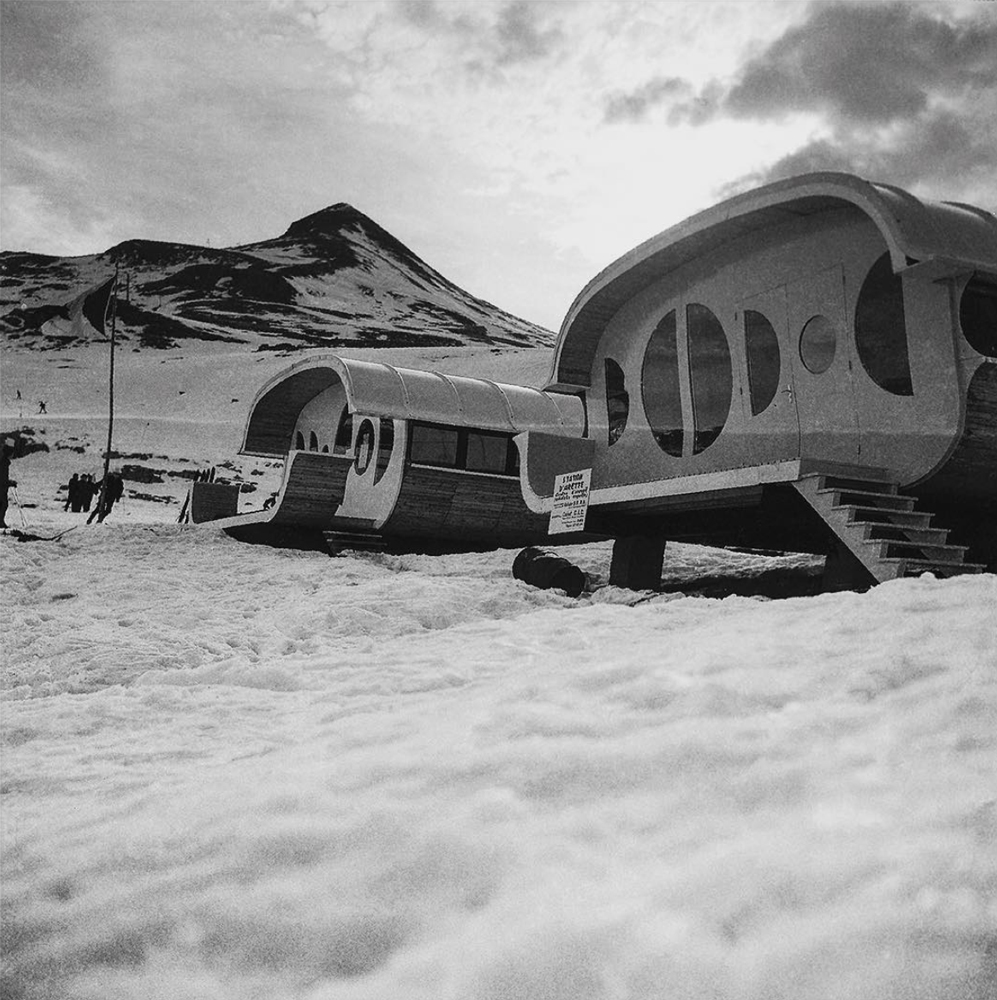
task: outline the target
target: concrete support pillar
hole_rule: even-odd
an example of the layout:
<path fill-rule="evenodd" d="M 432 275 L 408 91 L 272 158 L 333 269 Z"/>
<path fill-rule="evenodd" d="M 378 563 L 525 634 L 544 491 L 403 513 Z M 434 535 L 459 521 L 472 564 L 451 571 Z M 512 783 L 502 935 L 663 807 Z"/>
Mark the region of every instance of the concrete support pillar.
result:
<path fill-rule="evenodd" d="M 873 575 L 849 549 L 835 537 L 827 557 L 821 580 L 820 592 L 825 593 L 844 591 L 864 591 L 875 585 L 877 581 Z"/>
<path fill-rule="evenodd" d="M 618 538 L 614 542 L 610 574 L 610 584 L 618 587 L 635 590 L 656 590 L 660 585 L 666 539 L 649 536 L 627 536 Z"/>

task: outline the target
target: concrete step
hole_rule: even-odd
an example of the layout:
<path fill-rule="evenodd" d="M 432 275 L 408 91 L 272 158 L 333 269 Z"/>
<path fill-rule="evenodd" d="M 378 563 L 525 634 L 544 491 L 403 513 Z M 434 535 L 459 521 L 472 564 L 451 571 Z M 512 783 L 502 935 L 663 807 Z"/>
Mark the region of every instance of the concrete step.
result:
<path fill-rule="evenodd" d="M 915 528 L 928 528 L 932 519 L 932 514 L 922 511 L 903 509 L 889 509 L 850 505 L 836 509 L 844 510 L 850 508 L 851 514 L 849 523 L 864 524 L 875 523 Z"/>
<path fill-rule="evenodd" d="M 858 490 L 818 489 L 817 498 L 826 498 L 831 507 L 852 506 L 862 506 L 880 509 L 907 511 L 914 509 L 915 498 L 895 493 L 884 493 L 868 490 Z"/>
<path fill-rule="evenodd" d="M 863 540 L 869 540 L 912 542 L 932 546 L 947 545 L 948 531 L 941 528 L 925 526 L 898 525 L 879 522 L 853 521 L 849 523 L 862 530 Z"/>
<path fill-rule="evenodd" d="M 896 566 L 900 570 L 896 575 L 902 577 L 910 577 L 919 575 L 926 572 L 930 572 L 938 576 L 947 577 L 966 574 L 976 574 L 986 572 L 986 568 L 983 564 L 969 563 L 940 563 L 929 560 L 905 559 L 887 559 L 883 560 L 884 565 Z"/>
<path fill-rule="evenodd" d="M 868 540 L 864 544 L 878 547 L 879 557 L 884 560 L 909 558 L 917 560 L 925 560 L 946 565 L 963 564 L 966 548 L 961 546 L 939 545 L 926 545 L 919 542 Z"/>
<path fill-rule="evenodd" d="M 897 484 L 890 482 L 873 482 L 860 479 L 833 475 L 820 476 L 818 493 L 828 490 L 854 491 L 884 495 L 896 495 L 898 491 Z"/>

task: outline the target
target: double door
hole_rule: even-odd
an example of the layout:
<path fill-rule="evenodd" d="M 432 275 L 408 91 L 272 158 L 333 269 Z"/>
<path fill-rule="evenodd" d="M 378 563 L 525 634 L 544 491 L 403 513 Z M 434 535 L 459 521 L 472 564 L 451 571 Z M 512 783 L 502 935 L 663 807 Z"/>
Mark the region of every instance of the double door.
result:
<path fill-rule="evenodd" d="M 742 301 L 737 317 L 744 336 L 748 374 L 746 450 L 757 464 L 800 458 L 854 464 L 861 460 L 860 421 L 854 397 L 852 347 L 848 331 L 843 271 L 838 265 L 795 282 L 780 286 Z"/>

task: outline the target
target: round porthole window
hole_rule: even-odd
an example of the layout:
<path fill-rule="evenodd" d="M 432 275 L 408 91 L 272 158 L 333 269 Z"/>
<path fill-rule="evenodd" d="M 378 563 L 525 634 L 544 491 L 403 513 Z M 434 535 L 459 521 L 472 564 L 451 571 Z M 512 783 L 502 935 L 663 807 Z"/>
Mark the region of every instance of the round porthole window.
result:
<path fill-rule="evenodd" d="M 836 331 L 832 322 L 822 315 L 816 315 L 806 323 L 800 335 L 799 348 L 800 357 L 807 370 L 814 374 L 820 374 L 828 370 L 833 362 L 836 348 Z"/>
<path fill-rule="evenodd" d="M 357 435 L 354 452 L 354 469 L 358 475 L 363 475 L 369 466 L 373 455 L 375 439 L 375 433 L 373 425 L 369 419 L 364 419 L 361 424 Z"/>

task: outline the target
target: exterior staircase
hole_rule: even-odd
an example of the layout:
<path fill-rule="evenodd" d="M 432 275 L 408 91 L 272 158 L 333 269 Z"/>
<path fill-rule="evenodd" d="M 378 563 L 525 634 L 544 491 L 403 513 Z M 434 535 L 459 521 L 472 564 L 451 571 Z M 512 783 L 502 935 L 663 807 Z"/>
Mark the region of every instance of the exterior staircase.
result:
<path fill-rule="evenodd" d="M 794 482 L 795 488 L 820 516 L 841 542 L 878 583 L 928 572 L 945 577 L 968 573 L 985 572 L 984 565 L 965 562 L 966 547 L 948 544 L 948 530 L 930 525 L 933 516 L 930 512 L 914 510 L 916 498 L 899 493 L 898 485 L 885 474 L 873 469 L 862 469 L 853 474 L 814 473 Z"/>

